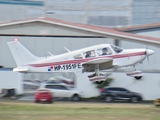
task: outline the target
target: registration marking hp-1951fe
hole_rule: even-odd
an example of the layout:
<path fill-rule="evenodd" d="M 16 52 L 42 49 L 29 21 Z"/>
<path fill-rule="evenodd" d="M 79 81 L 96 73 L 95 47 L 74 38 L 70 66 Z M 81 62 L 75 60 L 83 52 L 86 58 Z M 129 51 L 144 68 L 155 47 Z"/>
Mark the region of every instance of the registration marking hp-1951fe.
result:
<path fill-rule="evenodd" d="M 80 69 L 82 67 L 81 64 L 82 63 L 73 63 L 75 64 L 71 64 L 57 65 L 48 67 L 48 71 L 53 71 L 66 70 L 76 69 Z"/>

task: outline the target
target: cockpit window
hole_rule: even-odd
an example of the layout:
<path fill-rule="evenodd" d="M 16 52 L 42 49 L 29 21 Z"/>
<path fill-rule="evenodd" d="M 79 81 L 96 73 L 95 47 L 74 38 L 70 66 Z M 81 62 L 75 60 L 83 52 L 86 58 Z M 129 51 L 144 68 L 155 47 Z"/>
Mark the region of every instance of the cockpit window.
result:
<path fill-rule="evenodd" d="M 78 54 L 74 56 L 73 55 L 74 59 L 82 59 L 82 58 L 81 54 Z"/>
<path fill-rule="evenodd" d="M 119 53 L 123 51 L 123 49 L 113 45 L 111 45 L 111 46 L 116 53 Z"/>
<path fill-rule="evenodd" d="M 95 57 L 95 51 L 93 50 L 88 51 L 84 52 L 84 54 L 85 58 L 94 57 Z"/>
<path fill-rule="evenodd" d="M 110 49 L 111 48 L 105 47 L 103 48 L 101 48 L 97 49 L 97 52 L 98 56 L 107 55 L 111 55 L 112 53 Z"/>

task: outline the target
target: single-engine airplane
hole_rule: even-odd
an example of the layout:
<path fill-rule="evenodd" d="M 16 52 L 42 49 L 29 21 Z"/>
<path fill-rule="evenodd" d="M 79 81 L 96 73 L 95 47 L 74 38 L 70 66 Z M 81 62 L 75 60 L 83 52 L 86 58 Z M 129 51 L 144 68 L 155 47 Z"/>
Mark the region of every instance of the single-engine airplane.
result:
<path fill-rule="evenodd" d="M 101 71 L 109 69 L 117 69 L 122 67 L 133 66 L 134 66 L 139 63 L 142 63 L 143 60 L 154 53 L 154 51 L 149 49 L 123 49 L 114 45 L 108 44 L 102 44 L 89 47 L 73 51 L 71 51 L 66 48 L 68 52 L 63 54 L 57 55 L 53 56 L 50 52 L 51 56 L 45 57 L 37 57 L 34 55 L 22 45 L 19 41 L 15 40 L 16 41 L 9 42 L 7 43 L 9 47 L 17 65 L 17 67 L 13 69 L 13 71 L 24 72 L 24 73 L 29 72 L 75 72 L 80 71 L 81 73 L 88 72 L 93 72 L 93 74 L 88 76 L 89 80 L 92 81 L 102 81 L 106 80 L 105 76 L 101 72 Z M 140 71 L 132 71 L 132 72 L 125 73 L 129 76 L 136 77 L 141 76 L 144 74 Z"/>

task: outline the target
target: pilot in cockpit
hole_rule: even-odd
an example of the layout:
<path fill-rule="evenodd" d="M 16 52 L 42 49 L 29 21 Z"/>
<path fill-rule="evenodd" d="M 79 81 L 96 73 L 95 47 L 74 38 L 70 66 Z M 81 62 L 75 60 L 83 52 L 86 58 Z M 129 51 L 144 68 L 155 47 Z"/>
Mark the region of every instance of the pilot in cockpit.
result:
<path fill-rule="evenodd" d="M 102 51 L 102 55 L 108 55 L 108 52 L 107 54 L 108 50 L 107 48 L 103 48 Z"/>
<path fill-rule="evenodd" d="M 91 57 L 91 51 L 87 51 L 85 57 L 86 58 Z"/>

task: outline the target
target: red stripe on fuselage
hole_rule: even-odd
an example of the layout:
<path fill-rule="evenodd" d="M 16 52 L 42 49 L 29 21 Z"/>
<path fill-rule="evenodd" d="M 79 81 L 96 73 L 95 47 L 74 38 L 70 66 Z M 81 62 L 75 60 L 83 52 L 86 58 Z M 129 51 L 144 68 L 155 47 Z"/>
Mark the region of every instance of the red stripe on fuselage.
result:
<path fill-rule="evenodd" d="M 29 64 L 29 66 L 36 67 L 41 67 L 52 66 L 56 65 L 71 64 L 82 63 L 87 62 L 91 60 L 97 59 L 100 58 L 113 58 L 111 59 L 123 58 L 127 57 L 136 56 L 145 55 L 145 52 L 139 52 L 137 53 L 122 54 L 119 54 L 107 56 L 101 56 L 92 58 L 88 58 L 75 60 L 76 59 L 72 60 L 68 60 L 57 62 L 42 63 L 36 64 Z"/>

